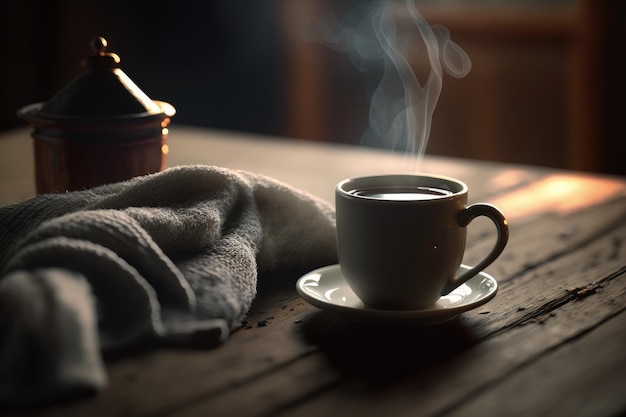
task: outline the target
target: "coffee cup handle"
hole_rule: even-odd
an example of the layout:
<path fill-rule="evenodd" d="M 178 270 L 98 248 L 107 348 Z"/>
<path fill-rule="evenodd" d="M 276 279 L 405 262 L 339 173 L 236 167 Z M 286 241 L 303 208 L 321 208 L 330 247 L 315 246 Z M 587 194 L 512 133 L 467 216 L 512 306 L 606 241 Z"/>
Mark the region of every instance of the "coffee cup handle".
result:
<path fill-rule="evenodd" d="M 498 234 L 496 243 L 487 256 L 470 269 L 460 275 L 453 278 L 448 282 L 442 291 L 441 296 L 446 295 L 465 282 L 477 274 L 493 262 L 503 251 L 508 241 L 509 233 L 508 223 L 502 212 L 493 205 L 482 203 L 477 203 L 466 208 L 458 214 L 457 221 L 458 225 L 462 227 L 467 227 L 472 220 L 479 216 L 485 216 L 492 220 L 496 227 Z"/>

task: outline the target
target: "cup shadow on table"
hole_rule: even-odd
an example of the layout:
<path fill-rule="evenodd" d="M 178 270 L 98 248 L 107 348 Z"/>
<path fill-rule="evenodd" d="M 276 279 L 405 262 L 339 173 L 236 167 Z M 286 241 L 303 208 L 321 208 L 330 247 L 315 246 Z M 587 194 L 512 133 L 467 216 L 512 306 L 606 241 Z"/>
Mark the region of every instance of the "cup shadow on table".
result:
<path fill-rule="evenodd" d="M 369 325 L 358 323 L 337 313 L 321 311 L 312 314 L 305 319 L 301 326 L 302 337 L 309 343 L 316 345 L 332 366 L 348 376 L 367 380 L 376 385 L 380 385 L 412 375 L 419 371 L 435 367 L 442 362 L 459 354 L 478 343 L 479 337 L 468 328 L 459 317 L 445 323 L 429 326 L 395 326 Z"/>
<path fill-rule="evenodd" d="M 460 316 L 442 324 L 427 326 L 405 326 L 369 325 L 359 323 L 335 312 L 315 310 L 298 324 L 298 334 L 306 343 L 317 347 L 318 351 L 325 356 L 330 365 L 346 375 L 367 380 L 374 384 L 381 385 L 429 368 L 434 368 L 440 363 L 460 354 L 478 343 L 481 338 L 464 321 Z M 275 300 L 282 297 L 289 298 L 294 296 L 294 278 L 302 275 L 309 270 L 300 271 L 283 271 L 263 274 L 260 278 L 257 298 L 252 310 L 264 309 L 267 296 L 275 305 Z"/>

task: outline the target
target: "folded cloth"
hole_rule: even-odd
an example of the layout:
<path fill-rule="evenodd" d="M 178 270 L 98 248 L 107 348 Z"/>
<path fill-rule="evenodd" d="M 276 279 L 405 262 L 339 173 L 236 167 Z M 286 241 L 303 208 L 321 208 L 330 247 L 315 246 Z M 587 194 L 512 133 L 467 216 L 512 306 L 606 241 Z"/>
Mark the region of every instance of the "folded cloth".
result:
<path fill-rule="evenodd" d="M 182 166 L 127 181 L 75 192 L 42 195 L 21 203 L 0 208 L 0 404 L 42 401 L 101 390 L 107 383 L 102 353 L 123 351 L 137 343 L 155 342 L 212 347 L 224 341 L 243 321 L 256 294 L 258 272 L 318 266 L 336 262 L 335 212 L 330 204 L 307 193 L 263 175 L 208 166 Z"/>

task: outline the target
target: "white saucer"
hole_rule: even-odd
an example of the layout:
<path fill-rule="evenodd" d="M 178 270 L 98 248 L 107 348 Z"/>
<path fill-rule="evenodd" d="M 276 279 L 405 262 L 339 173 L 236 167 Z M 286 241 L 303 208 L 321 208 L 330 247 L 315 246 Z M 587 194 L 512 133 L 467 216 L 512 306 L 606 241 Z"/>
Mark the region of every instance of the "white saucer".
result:
<path fill-rule="evenodd" d="M 498 285 L 496 280 L 486 273 L 481 272 L 447 295 L 442 297 L 432 306 L 418 310 L 378 310 L 367 307 L 354 293 L 346 282 L 339 265 L 331 265 L 310 272 L 300 278 L 296 284 L 297 291 L 309 303 L 321 309 L 345 314 L 349 318 L 365 324 L 395 324 L 419 326 L 431 325 L 449 321 L 461 313 L 474 309 L 486 303 L 495 297 Z M 466 270 L 471 267 L 461 264 L 459 271 Z"/>

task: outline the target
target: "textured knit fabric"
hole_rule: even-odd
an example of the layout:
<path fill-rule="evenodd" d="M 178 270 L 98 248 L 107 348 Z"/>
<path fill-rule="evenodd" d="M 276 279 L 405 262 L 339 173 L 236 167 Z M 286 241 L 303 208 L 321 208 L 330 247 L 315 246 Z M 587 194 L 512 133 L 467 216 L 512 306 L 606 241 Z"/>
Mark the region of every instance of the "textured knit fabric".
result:
<path fill-rule="evenodd" d="M 52 399 L 101 390 L 107 383 L 102 353 L 121 351 L 139 342 L 153 342 L 211 347 L 223 342 L 233 330 L 240 326 L 256 294 L 258 272 L 318 266 L 336 262 L 335 220 L 332 206 L 314 196 L 262 175 L 207 166 L 183 166 L 128 181 L 76 192 L 43 195 L 15 205 L 0 208 L 0 403 L 30 402 Z"/>

